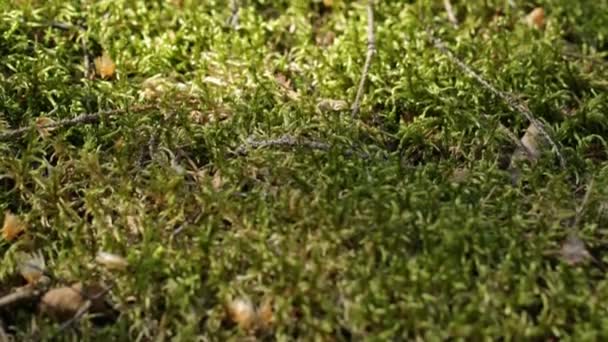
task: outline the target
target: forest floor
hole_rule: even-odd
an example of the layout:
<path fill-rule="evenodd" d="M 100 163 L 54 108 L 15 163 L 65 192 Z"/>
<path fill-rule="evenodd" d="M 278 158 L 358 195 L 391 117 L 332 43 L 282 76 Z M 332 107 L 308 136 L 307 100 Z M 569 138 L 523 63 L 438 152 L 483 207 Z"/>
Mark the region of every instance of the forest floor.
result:
<path fill-rule="evenodd" d="M 358 341 L 363 340 L 608 340 L 608 1 L 539 0 L 409 1 L 288 1 L 0 0 L 0 256 L 0 340 L 115 340 L 119 341 L 270 340 Z"/>

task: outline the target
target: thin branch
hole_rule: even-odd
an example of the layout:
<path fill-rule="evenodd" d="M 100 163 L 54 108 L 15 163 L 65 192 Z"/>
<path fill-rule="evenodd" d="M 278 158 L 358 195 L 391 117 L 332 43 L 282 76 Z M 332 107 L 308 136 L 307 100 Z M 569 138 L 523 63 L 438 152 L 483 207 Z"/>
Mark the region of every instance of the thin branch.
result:
<path fill-rule="evenodd" d="M 44 125 L 36 125 L 34 124 L 26 127 L 22 127 L 17 129 L 0 132 L 0 141 L 6 141 L 18 137 L 27 132 L 36 128 L 40 129 L 57 128 L 76 126 L 84 124 L 94 123 L 105 117 L 127 112 L 140 112 L 157 107 L 154 105 L 142 105 L 140 106 L 136 106 L 126 109 L 115 109 L 93 113 L 84 113 L 73 118 L 61 120 L 56 122 Z"/>
<path fill-rule="evenodd" d="M 5 331 L 4 327 L 4 323 L 1 318 L 0 321 L 0 342 L 9 342 L 9 338 Z"/>
<path fill-rule="evenodd" d="M 12 293 L 6 295 L 0 298 L 0 308 L 4 307 L 23 300 L 34 298 L 40 295 L 40 291 L 34 288 L 30 287 L 23 287 Z"/>
<path fill-rule="evenodd" d="M 592 178 L 587 186 L 586 192 L 580 205 L 576 210 L 575 219 L 573 225 L 573 229 L 576 229 L 580 223 L 582 215 L 583 214 L 588 203 L 594 186 L 594 178 Z"/>
<path fill-rule="evenodd" d="M 374 30 L 374 21 L 373 0 L 368 0 L 367 13 L 368 26 L 367 29 L 367 53 L 365 62 L 361 76 L 356 96 L 355 101 L 352 107 L 352 117 L 356 118 L 359 112 L 361 99 L 362 98 L 366 80 L 368 76 L 369 70 L 373 56 L 376 52 L 376 40 Z"/>
<path fill-rule="evenodd" d="M 235 29 L 238 27 L 239 19 L 239 5 L 238 0 L 232 0 L 230 1 L 231 9 L 231 15 L 228 19 L 228 23 L 231 27 Z"/>
<path fill-rule="evenodd" d="M 454 63 L 466 74 L 473 78 L 485 88 L 497 96 L 507 104 L 510 109 L 523 115 L 531 124 L 535 126 L 538 130 L 547 140 L 554 150 L 559 160 L 561 167 L 565 168 L 566 164 L 565 160 L 557 144 L 546 130 L 544 126 L 534 115 L 525 104 L 522 103 L 517 100 L 510 94 L 497 89 L 476 72 L 468 65 L 453 54 L 440 39 L 436 38 L 430 30 L 426 30 L 435 47 L 446 56 L 447 56 L 450 61 Z"/>
<path fill-rule="evenodd" d="M 455 15 L 452 5 L 450 0 L 444 0 L 443 3 L 449 20 L 456 29 L 459 25 L 458 20 Z"/>
<path fill-rule="evenodd" d="M 235 150 L 236 154 L 243 155 L 247 154 L 247 150 L 251 148 L 255 149 L 273 147 L 306 147 L 315 150 L 321 150 L 326 151 L 330 149 L 329 145 L 325 143 L 304 139 L 298 139 L 293 137 L 289 135 L 284 135 L 277 139 L 263 140 L 256 140 L 251 137 L 247 139 L 246 143 L 240 146 Z"/>

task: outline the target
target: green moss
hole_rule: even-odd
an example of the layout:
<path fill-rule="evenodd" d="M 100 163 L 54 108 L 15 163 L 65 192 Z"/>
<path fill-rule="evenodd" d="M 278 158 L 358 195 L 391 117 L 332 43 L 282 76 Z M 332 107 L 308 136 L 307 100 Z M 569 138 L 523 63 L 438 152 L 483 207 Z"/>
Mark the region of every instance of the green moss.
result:
<path fill-rule="evenodd" d="M 605 340 L 608 288 L 605 280 L 608 170 L 607 65 L 608 5 L 605 1 L 513 1 L 471 1 L 454 3 L 461 26 L 452 28 L 439 1 L 379 1 L 375 7 L 377 51 L 371 66 L 361 110 L 361 122 L 351 120 L 349 110 L 320 108 L 320 100 L 329 99 L 353 103 L 366 53 L 366 9 L 361 3 L 334 0 L 334 8 L 325 8 L 321 1 L 250 1 L 239 10 L 238 28 L 228 24 L 232 9 L 222 1 L 67 1 L 12 1 L 0 3 L 0 132 L 26 126 L 45 116 L 56 121 L 119 107 L 126 111 L 93 123 L 57 128 L 44 138 L 35 129 L 0 144 L 0 210 L 16 213 L 28 222 L 28 238 L 1 242 L 0 294 L 19 284 L 15 258 L 17 251 L 40 251 L 46 258 L 53 286 L 79 281 L 95 281 L 113 285 L 109 297 L 120 310 L 118 321 L 101 327 L 85 319 L 75 323 L 81 335 L 70 329 L 59 332 L 62 338 L 131 340 L 159 336 L 183 341 L 241 339 L 247 334 L 226 321 L 225 304 L 232 298 L 247 297 L 258 303 L 271 297 L 275 310 L 272 328 L 258 336 L 270 340 L 519 339 Z M 566 158 L 567 168 L 560 167 L 549 149 L 536 164 L 523 164 L 519 181 L 514 185 L 505 162 L 516 147 L 498 129 L 500 123 L 521 137 L 529 123 L 430 44 L 426 27 L 446 42 L 450 50 L 499 89 L 526 103 L 533 113 L 547 124 Z M 59 326 L 27 306 L 10 312 L 0 309 L 6 330 L 20 339 L 55 334 Z M 556 253 L 570 230 L 590 179 L 595 183 L 576 228 L 597 262 L 569 267 Z M 321 150 L 298 146 L 249 149 L 246 154 L 234 153 L 248 139 L 276 139 L 285 135 L 326 143 Z M 111 272 L 93 262 L 98 250 L 124 255 L 130 263 L 128 272 Z M 94 59 L 106 51 L 116 64 L 116 73 L 107 80 L 94 75 Z M 522 18 L 537 5 L 546 9 L 546 26 L 540 30 L 527 26 Z M 141 104 L 154 104 L 154 109 L 136 110 Z"/>

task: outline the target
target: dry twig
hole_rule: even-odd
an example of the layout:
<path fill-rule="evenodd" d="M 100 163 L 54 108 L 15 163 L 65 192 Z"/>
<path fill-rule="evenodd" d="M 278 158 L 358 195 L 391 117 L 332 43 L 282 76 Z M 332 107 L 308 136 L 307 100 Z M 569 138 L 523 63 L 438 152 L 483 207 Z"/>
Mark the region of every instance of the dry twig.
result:
<path fill-rule="evenodd" d="M 427 32 L 435 48 L 436 48 L 446 56 L 450 61 L 454 63 L 465 73 L 474 79 L 485 88 L 505 102 L 512 110 L 521 114 L 534 126 L 549 143 L 555 151 L 560 163 L 561 167 L 565 168 L 566 164 L 565 160 L 557 144 L 552 138 L 545 128 L 542 122 L 535 118 L 533 114 L 526 105 L 517 100 L 510 94 L 499 90 L 487 81 L 470 67 L 451 52 L 446 46 L 443 41 L 435 37 L 431 31 L 427 29 Z"/>
<path fill-rule="evenodd" d="M 17 129 L 0 132 L 0 141 L 6 141 L 20 136 L 29 131 L 37 128 L 41 129 L 56 128 L 76 126 L 78 125 L 98 122 L 102 118 L 130 111 L 131 112 L 140 112 L 157 107 L 154 105 L 142 105 L 140 106 L 136 106 L 126 109 L 115 109 L 97 112 L 95 113 L 88 113 L 82 114 L 70 119 L 65 119 L 45 125 L 31 125 L 26 127 L 22 127 Z"/>
<path fill-rule="evenodd" d="M 360 108 L 360 104 L 369 70 L 373 56 L 376 52 L 376 42 L 374 30 L 374 21 L 373 0 L 368 0 L 367 13 L 368 22 L 367 33 L 367 54 L 356 96 L 355 101 L 352 107 L 352 117 L 356 118 L 359 112 Z"/>
<path fill-rule="evenodd" d="M 238 0 L 232 0 L 230 1 L 231 9 L 231 15 L 228 19 L 227 23 L 233 28 L 235 29 L 238 27 L 239 17 L 239 7 Z"/>
<path fill-rule="evenodd" d="M 23 300 L 30 299 L 36 297 L 40 295 L 40 291 L 34 288 L 30 287 L 21 287 L 16 291 L 6 295 L 0 298 L 0 308 L 4 307 Z"/>
<path fill-rule="evenodd" d="M 455 28 L 457 28 L 459 24 L 454 12 L 452 5 L 450 0 L 444 0 L 443 3 L 449 20 Z"/>

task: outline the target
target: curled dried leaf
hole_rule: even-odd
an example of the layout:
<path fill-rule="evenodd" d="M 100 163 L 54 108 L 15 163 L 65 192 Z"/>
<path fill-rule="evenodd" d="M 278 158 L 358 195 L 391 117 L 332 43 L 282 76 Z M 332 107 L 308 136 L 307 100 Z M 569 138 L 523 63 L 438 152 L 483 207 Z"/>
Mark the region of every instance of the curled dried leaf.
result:
<path fill-rule="evenodd" d="M 61 287 L 52 289 L 46 292 L 40 302 L 40 311 L 55 319 L 62 321 L 72 318 L 81 309 L 88 305 L 88 310 L 94 313 L 106 313 L 110 307 L 106 306 L 104 295 L 107 291 L 103 286 L 96 284 L 85 286 L 79 282 L 67 287 Z"/>
<path fill-rule="evenodd" d="M 2 232 L 3 238 L 8 241 L 12 241 L 22 232 L 26 229 L 25 223 L 17 216 L 9 212 L 5 212 L 4 222 Z"/>
<path fill-rule="evenodd" d="M 243 298 L 238 298 L 229 302 L 226 307 L 227 313 L 232 322 L 236 323 L 241 329 L 245 330 L 249 330 L 255 328 L 257 317 L 256 311 L 253 304 L 249 299 Z"/>
<path fill-rule="evenodd" d="M 121 256 L 114 254 L 106 252 L 100 251 L 95 258 L 96 262 L 104 266 L 109 269 L 114 270 L 123 270 L 128 267 L 128 263 L 126 259 Z"/>
<path fill-rule="evenodd" d="M 107 53 L 108 52 L 103 52 L 103 54 L 95 59 L 94 61 L 96 73 L 102 78 L 107 79 L 105 78 L 110 78 L 115 74 L 116 66 L 114 62 L 111 58 Z"/>
<path fill-rule="evenodd" d="M 526 16 L 525 21 L 529 26 L 534 27 L 538 29 L 542 29 L 544 27 L 545 23 L 545 12 L 543 8 L 542 7 L 538 7 L 534 9 Z"/>
<path fill-rule="evenodd" d="M 74 316 L 79 309 L 84 305 L 86 300 L 81 293 L 82 291 L 82 285 L 80 282 L 69 287 L 62 287 L 49 290 L 42 298 L 40 304 L 40 308 L 41 312 L 50 316 L 58 320 L 66 320 Z"/>

